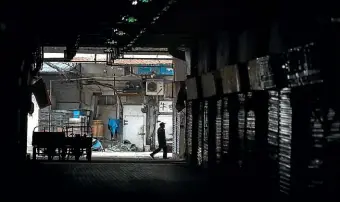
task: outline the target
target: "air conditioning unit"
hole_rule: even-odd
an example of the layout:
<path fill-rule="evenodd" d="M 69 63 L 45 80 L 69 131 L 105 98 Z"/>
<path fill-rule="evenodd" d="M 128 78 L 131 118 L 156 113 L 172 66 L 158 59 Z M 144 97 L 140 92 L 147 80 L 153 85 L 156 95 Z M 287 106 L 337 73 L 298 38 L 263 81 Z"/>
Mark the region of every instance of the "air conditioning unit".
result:
<path fill-rule="evenodd" d="M 162 80 L 158 80 L 150 79 L 146 81 L 146 95 L 164 95 L 164 81 Z"/>

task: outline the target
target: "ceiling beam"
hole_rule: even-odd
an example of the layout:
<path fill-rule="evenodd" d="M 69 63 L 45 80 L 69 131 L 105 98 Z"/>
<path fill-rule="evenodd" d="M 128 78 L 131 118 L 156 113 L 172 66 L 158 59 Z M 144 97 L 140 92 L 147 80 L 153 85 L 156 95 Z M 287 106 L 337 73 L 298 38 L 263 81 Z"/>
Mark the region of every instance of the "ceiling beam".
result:
<path fill-rule="evenodd" d="M 167 48 L 150 48 L 136 47 L 132 49 L 132 50 L 123 52 L 126 54 L 141 55 L 169 55 Z M 86 54 L 103 54 L 106 48 L 102 47 L 79 47 L 78 51 L 76 52 L 81 54 L 83 53 Z M 49 47 L 44 47 L 44 53 L 64 53 L 64 52 L 66 49 L 66 47 L 57 47 L 47 46 Z"/>

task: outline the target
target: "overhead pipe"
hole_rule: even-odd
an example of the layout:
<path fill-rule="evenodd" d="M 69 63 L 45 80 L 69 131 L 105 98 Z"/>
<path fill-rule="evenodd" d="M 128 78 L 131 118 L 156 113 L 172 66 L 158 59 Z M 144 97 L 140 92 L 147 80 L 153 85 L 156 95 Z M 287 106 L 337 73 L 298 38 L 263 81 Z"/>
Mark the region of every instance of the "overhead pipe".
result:
<path fill-rule="evenodd" d="M 76 61 L 70 60 L 72 61 L 62 58 L 44 58 L 44 62 L 68 62 L 85 63 L 105 63 L 108 61 L 100 61 L 96 60 L 86 61 Z M 157 61 L 166 60 L 171 60 L 174 58 L 119 58 L 116 60 L 159 60 Z"/>

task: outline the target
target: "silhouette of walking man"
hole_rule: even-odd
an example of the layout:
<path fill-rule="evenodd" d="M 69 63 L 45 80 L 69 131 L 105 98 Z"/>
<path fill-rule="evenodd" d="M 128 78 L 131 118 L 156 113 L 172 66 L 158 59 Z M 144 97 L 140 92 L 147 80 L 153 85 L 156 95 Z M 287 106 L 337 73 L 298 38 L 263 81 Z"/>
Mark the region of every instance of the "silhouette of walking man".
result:
<path fill-rule="evenodd" d="M 158 140 L 159 146 L 159 148 L 158 148 L 149 155 L 153 158 L 154 158 L 154 155 L 158 153 L 161 150 L 163 150 L 163 159 L 167 159 L 167 148 L 166 144 L 165 129 L 165 124 L 166 123 L 162 122 L 159 124 L 160 126 L 157 131 Z"/>

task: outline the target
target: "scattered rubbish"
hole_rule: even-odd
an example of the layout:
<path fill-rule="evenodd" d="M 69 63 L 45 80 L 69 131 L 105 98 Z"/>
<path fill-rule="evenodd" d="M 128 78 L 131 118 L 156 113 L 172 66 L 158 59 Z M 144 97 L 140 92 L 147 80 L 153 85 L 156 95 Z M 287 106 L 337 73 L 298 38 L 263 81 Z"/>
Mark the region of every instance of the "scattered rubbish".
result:
<path fill-rule="evenodd" d="M 107 146 L 106 150 L 114 152 L 125 152 L 129 151 L 134 152 L 138 151 L 138 149 L 135 144 L 130 144 L 132 143 L 128 140 L 124 140 L 123 143 L 119 142 L 114 142 L 110 145 Z"/>

